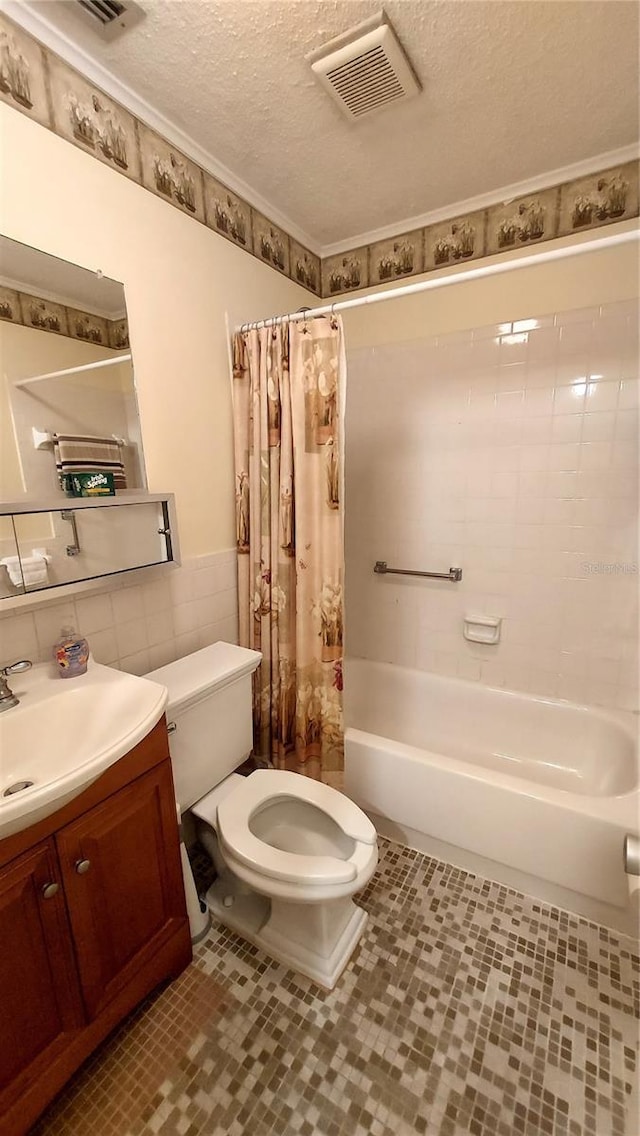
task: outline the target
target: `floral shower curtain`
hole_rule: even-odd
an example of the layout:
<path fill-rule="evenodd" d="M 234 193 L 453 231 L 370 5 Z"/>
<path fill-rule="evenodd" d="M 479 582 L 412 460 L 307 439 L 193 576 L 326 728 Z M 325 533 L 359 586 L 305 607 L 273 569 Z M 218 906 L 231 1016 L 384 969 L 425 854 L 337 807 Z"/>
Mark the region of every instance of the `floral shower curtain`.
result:
<path fill-rule="evenodd" d="M 263 652 L 254 687 L 254 753 L 271 759 L 275 765 L 316 778 L 343 767 L 342 689 L 343 595 L 343 541 L 341 503 L 340 421 L 345 369 L 342 322 L 334 316 L 236 334 L 233 345 L 237 539 L 239 584 L 240 644 Z"/>

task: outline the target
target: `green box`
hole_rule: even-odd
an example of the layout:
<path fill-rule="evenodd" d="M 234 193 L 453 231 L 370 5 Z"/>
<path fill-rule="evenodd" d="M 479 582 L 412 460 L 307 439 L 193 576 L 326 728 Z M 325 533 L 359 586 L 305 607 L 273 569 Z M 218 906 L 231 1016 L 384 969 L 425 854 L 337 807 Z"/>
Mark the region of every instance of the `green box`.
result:
<path fill-rule="evenodd" d="M 114 476 L 112 472 L 101 472 L 74 473 L 68 476 L 73 497 L 90 497 L 111 496 L 115 495 Z"/>

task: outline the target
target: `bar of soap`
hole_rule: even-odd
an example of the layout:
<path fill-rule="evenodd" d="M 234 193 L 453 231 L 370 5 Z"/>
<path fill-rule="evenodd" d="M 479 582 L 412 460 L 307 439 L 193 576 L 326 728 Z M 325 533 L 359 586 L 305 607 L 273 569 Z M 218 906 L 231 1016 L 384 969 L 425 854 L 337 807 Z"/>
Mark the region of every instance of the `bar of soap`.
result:
<path fill-rule="evenodd" d="M 73 496 L 80 497 L 110 496 L 115 495 L 114 476 L 111 472 L 87 472 L 85 473 L 72 473 L 69 478 Z"/>

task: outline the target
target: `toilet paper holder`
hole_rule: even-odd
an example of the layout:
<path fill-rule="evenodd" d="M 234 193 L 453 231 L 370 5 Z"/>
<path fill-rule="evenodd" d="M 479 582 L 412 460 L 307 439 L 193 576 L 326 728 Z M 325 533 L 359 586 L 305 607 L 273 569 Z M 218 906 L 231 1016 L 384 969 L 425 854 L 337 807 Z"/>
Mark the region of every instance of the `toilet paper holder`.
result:
<path fill-rule="evenodd" d="M 640 876 L 640 836 L 629 833 L 625 835 L 623 846 L 623 857 L 625 872 L 630 875 L 635 876 Z"/>

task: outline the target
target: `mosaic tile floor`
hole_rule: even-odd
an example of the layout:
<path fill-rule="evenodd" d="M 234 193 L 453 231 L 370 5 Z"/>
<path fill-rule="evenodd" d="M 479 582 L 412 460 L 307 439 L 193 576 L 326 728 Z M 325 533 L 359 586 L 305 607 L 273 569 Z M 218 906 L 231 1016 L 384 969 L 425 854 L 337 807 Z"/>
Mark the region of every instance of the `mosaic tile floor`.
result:
<path fill-rule="evenodd" d="M 177 982 L 147 1001 L 89 1061 L 33 1131 L 39 1136 L 300 1136 L 486 1136 L 640 1136 L 636 1095 L 640 963 L 637 943 L 420 854 L 382 841 L 380 868 L 360 900 L 371 915 L 363 940 L 336 989 L 329 994 L 279 965 L 229 932 L 215 929 L 198 949 L 194 962 Z"/>

